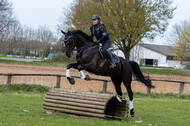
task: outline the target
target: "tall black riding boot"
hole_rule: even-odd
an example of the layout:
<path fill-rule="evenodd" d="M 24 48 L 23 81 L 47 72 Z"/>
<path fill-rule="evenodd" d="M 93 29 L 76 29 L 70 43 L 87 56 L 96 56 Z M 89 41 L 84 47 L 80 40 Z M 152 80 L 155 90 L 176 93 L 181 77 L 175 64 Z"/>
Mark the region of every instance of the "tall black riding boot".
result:
<path fill-rule="evenodd" d="M 105 50 L 106 54 L 111 61 L 113 65 L 113 67 L 116 67 L 116 65 L 114 61 L 113 57 L 110 51 L 106 50 L 106 52 Z"/>

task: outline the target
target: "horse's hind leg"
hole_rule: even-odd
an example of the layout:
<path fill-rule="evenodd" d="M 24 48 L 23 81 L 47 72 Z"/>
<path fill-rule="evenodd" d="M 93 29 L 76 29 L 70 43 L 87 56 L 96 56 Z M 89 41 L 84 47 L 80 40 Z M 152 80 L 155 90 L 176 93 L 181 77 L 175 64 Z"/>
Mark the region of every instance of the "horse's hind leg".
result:
<path fill-rule="evenodd" d="M 115 87 L 115 88 L 117 95 L 118 95 L 122 96 L 121 85 L 121 78 L 119 77 L 111 77 L 111 79 Z"/>
<path fill-rule="evenodd" d="M 125 77 L 125 79 L 123 81 L 128 93 L 129 98 L 130 102 L 129 100 L 129 106 L 131 118 L 132 117 L 136 116 L 135 115 L 134 108 L 133 97 L 133 93 L 131 87 L 132 77 L 131 75 L 131 77 L 129 76 Z"/>
<path fill-rule="evenodd" d="M 129 64 L 126 62 L 124 62 L 123 68 L 121 72 L 121 77 L 124 84 L 127 90 L 129 98 L 129 106 L 131 118 L 132 117 L 136 116 L 135 115 L 134 108 L 133 97 L 133 93 L 131 88 L 132 76 L 132 69 L 129 68 L 131 68 Z"/>

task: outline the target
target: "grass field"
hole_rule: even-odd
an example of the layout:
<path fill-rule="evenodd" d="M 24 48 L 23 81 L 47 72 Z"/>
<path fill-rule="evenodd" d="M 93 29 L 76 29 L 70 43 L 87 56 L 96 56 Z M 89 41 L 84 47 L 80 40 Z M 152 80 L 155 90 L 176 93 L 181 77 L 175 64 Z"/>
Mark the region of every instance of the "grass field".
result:
<path fill-rule="evenodd" d="M 168 69 L 151 69 L 141 68 L 142 72 L 148 74 L 152 74 L 167 75 L 172 75 L 181 76 L 185 76 L 190 77 L 190 71 L 183 71 L 178 69 L 174 70 Z"/>
<path fill-rule="evenodd" d="M 45 96 L 45 92 L 38 90 L 38 88 L 42 89 L 42 86 L 37 87 L 30 87 L 31 90 L 27 90 L 21 91 L 22 89 L 26 89 L 26 86 L 20 87 L 16 86 L 10 90 L 4 89 L 1 85 L 0 90 L 0 126 L 41 126 L 190 126 L 190 109 L 189 104 L 190 106 L 189 96 L 182 96 L 170 94 L 166 95 L 160 94 L 153 94 L 153 96 L 149 97 L 140 93 L 135 93 L 134 103 L 135 107 L 136 117 L 134 118 L 128 118 L 128 120 L 116 120 L 108 119 L 102 120 L 83 118 L 74 118 L 61 115 L 47 115 L 40 112 L 43 111 L 42 105 L 44 96 Z M 36 88 L 33 91 L 32 88 Z"/>
<path fill-rule="evenodd" d="M 62 63 L 60 62 L 44 61 L 36 61 L 30 62 L 20 61 L 8 60 L 0 59 L 0 63 L 5 64 L 14 64 L 23 65 L 27 65 L 42 66 L 64 66 L 64 67 L 69 63 L 65 62 Z"/>

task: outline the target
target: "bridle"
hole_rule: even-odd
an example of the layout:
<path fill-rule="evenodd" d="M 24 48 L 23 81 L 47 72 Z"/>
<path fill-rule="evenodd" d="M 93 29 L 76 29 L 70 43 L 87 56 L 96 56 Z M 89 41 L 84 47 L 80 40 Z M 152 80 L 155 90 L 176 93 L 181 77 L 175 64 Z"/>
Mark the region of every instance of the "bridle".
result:
<path fill-rule="evenodd" d="M 64 39 L 65 45 L 67 45 L 69 40 L 70 39 L 74 36 L 70 36 L 66 39 Z"/>
<path fill-rule="evenodd" d="M 82 47 L 77 49 L 79 55 L 82 51 L 84 51 L 85 48 L 90 47 L 91 48 L 86 49 L 85 51 L 86 51 L 93 48 L 97 47 L 97 45 L 93 46 L 91 45 L 95 45 L 93 44 L 95 43 L 85 46 Z M 72 35 L 70 36 L 66 39 L 64 40 L 65 44 L 66 45 L 70 43 L 68 41 L 73 37 L 75 37 Z M 73 41 L 73 45 L 74 47 L 74 43 Z M 92 46 L 93 47 L 91 47 L 89 46 Z"/>

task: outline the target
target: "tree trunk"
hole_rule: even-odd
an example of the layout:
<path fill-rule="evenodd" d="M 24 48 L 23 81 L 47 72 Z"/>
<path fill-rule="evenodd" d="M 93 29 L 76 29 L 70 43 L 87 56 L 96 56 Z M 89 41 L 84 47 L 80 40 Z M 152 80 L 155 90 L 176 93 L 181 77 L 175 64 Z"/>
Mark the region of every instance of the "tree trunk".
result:
<path fill-rule="evenodd" d="M 128 61 L 129 61 L 130 53 L 130 48 L 129 47 L 125 47 L 123 51 L 124 55 L 125 55 L 125 59 Z"/>

